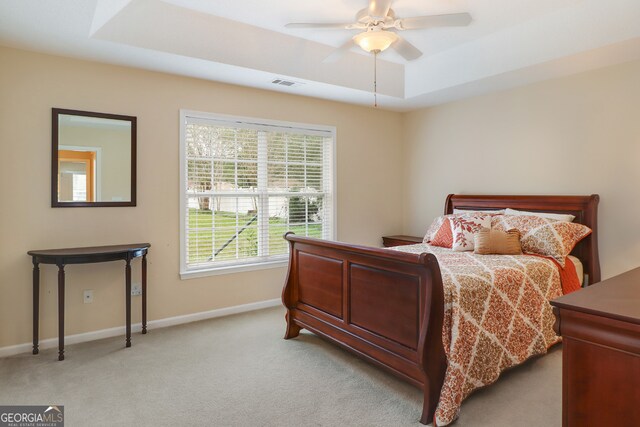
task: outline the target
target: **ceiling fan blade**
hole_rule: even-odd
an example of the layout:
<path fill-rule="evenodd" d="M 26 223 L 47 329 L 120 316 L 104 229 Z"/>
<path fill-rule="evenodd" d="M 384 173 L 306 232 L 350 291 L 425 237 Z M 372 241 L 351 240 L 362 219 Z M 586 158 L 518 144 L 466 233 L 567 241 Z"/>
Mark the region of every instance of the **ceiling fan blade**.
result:
<path fill-rule="evenodd" d="M 387 15 L 391 6 L 392 0 L 369 0 L 369 4 L 368 11 L 370 16 L 384 19 Z"/>
<path fill-rule="evenodd" d="M 336 62 L 350 50 L 355 45 L 354 40 L 350 39 L 348 41 L 338 48 L 336 49 L 321 62 L 325 63 L 332 63 Z"/>
<path fill-rule="evenodd" d="M 395 50 L 404 58 L 409 61 L 414 60 L 418 58 L 422 55 L 422 52 L 413 45 L 407 41 L 403 38 L 398 36 L 398 39 L 390 46 Z"/>
<path fill-rule="evenodd" d="M 449 14 L 414 17 L 400 19 L 396 22 L 398 23 L 397 28 L 402 30 L 419 29 L 449 26 L 466 26 L 470 24 L 472 20 L 470 13 L 457 13 L 455 14 Z"/>
<path fill-rule="evenodd" d="M 292 28 L 297 29 L 302 28 L 325 29 L 345 29 L 353 24 L 350 23 L 289 23 L 284 26 L 287 28 Z"/>

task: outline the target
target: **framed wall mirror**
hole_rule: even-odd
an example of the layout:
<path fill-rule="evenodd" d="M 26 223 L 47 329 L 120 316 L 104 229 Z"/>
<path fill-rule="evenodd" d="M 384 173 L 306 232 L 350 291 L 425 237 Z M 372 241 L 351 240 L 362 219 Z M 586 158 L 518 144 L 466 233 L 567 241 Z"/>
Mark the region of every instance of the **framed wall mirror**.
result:
<path fill-rule="evenodd" d="M 102 113 L 52 108 L 52 156 L 51 207 L 89 207 L 136 206 L 136 117 Z"/>

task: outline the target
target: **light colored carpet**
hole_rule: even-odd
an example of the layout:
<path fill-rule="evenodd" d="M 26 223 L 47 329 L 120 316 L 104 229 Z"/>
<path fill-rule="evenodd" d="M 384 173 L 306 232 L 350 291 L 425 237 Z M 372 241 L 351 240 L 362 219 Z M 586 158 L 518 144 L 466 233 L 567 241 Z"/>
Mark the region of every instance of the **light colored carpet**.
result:
<path fill-rule="evenodd" d="M 286 341 L 282 339 L 285 327 L 282 307 L 150 331 L 146 336 L 135 334 L 132 348 L 124 349 L 124 336 L 68 346 L 65 361 L 57 362 L 57 349 L 44 350 L 37 356 L 26 354 L 0 359 L 0 404 L 64 404 L 67 426 L 169 426 L 418 426 L 422 400 L 419 390 L 309 333 L 303 332 L 298 338 Z M 534 359 L 505 373 L 497 383 L 475 393 L 463 404 L 460 417 L 454 426 L 552 426 L 561 424 L 561 350 L 557 348 L 544 357 Z"/>

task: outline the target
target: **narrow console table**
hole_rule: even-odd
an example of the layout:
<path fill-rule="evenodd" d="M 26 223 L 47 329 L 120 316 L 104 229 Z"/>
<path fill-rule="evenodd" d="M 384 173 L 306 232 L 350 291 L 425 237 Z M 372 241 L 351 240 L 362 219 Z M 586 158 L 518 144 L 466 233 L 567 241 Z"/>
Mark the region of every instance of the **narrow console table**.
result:
<path fill-rule="evenodd" d="M 126 347 L 131 347 L 131 260 L 142 256 L 142 333 L 146 335 L 147 275 L 147 262 L 146 257 L 150 244 L 145 242 L 138 244 L 133 244 L 93 247 L 41 250 L 27 251 L 32 258 L 33 266 L 33 354 L 38 354 L 39 330 L 39 264 L 53 264 L 58 266 L 58 321 L 59 349 L 58 360 L 64 360 L 64 321 L 65 299 L 65 265 L 106 262 L 121 260 L 125 261 L 126 338 Z"/>
<path fill-rule="evenodd" d="M 640 426 L 640 267 L 630 271 L 551 301 L 556 317 L 555 329 L 563 338 L 563 423 L 563 427 L 602 426 L 633 427 Z"/>

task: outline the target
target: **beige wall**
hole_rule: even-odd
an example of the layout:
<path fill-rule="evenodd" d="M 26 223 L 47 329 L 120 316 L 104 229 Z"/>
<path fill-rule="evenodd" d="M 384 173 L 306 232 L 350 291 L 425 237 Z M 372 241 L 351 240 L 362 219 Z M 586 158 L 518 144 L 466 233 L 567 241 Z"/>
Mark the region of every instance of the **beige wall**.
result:
<path fill-rule="evenodd" d="M 179 109 L 184 109 L 337 126 L 337 219 L 339 240 L 379 246 L 381 235 L 400 232 L 402 224 L 401 114 L 373 109 L 127 68 L 0 48 L 0 222 L 0 347 L 31 341 L 31 260 L 25 253 L 30 249 L 99 245 L 149 241 L 152 245 L 149 257 L 149 319 L 157 319 L 279 297 L 285 274 L 284 268 L 187 280 L 179 280 Z M 132 115 L 138 117 L 138 206 L 133 208 L 50 208 L 51 107 Z M 67 267 L 66 333 L 71 334 L 124 325 L 124 269 L 121 262 Z M 56 268 L 51 266 L 42 266 L 41 338 L 56 337 Z M 94 289 L 94 303 L 82 304 L 82 289 Z M 134 299 L 134 321 L 139 321 L 139 297 Z M 136 260 L 133 274 L 135 282 L 139 276 L 139 264 Z"/>
<path fill-rule="evenodd" d="M 404 116 L 404 157 L 405 181 L 404 232 L 422 235 L 433 218 L 442 212 L 446 195 L 450 193 L 529 194 L 600 194 L 599 217 L 599 242 L 603 279 L 640 265 L 640 62 L 633 62 L 591 72 L 409 113 Z"/>
<path fill-rule="evenodd" d="M 0 347 L 28 342 L 31 338 L 31 262 L 25 251 L 33 249 L 147 241 L 151 242 L 149 315 L 152 320 L 279 297 L 285 272 L 283 268 L 180 281 L 179 276 L 179 109 L 186 109 L 337 126 L 338 240 L 377 246 L 381 235 L 400 232 L 422 235 L 433 218 L 441 213 L 447 193 L 581 194 L 600 193 L 600 258 L 605 278 L 640 265 L 640 198 L 636 191 L 640 178 L 640 61 L 526 87 L 403 114 L 120 67 L 0 48 L 0 238 Z M 138 116 L 138 206 L 134 208 L 100 208 L 54 209 L 50 207 L 50 108 L 55 107 Z M 67 335 L 123 325 L 124 315 L 123 269 L 119 262 L 67 267 Z M 56 337 L 56 269 L 51 266 L 42 266 L 41 337 Z M 94 289 L 94 304 L 82 304 L 82 289 Z M 134 321 L 139 321 L 139 298 L 134 298 Z M 139 262 L 134 262 L 134 282 L 139 280 Z"/>

